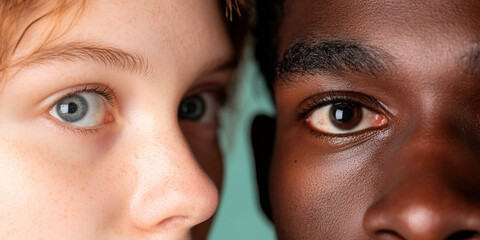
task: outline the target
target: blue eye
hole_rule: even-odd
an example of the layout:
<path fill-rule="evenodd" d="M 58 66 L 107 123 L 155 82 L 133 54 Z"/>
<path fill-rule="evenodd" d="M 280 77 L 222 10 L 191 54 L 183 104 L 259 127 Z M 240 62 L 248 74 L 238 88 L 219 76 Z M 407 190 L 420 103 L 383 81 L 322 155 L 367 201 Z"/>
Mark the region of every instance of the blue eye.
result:
<path fill-rule="evenodd" d="M 219 91 L 205 91 L 200 93 L 189 96 L 183 99 L 180 104 L 178 110 L 178 118 L 180 119 L 197 122 L 202 124 L 213 125 L 217 125 L 217 118 L 218 112 L 223 102 L 223 92 Z"/>
<path fill-rule="evenodd" d="M 56 105 L 56 111 L 58 115 L 63 121 L 71 123 L 76 122 L 80 120 L 85 116 L 88 111 L 88 104 L 86 99 L 82 96 L 77 94 L 78 95 L 74 95 L 61 99 Z"/>
<path fill-rule="evenodd" d="M 189 120 L 196 121 L 202 118 L 203 115 L 205 114 L 206 106 L 204 99 L 198 94 L 183 99 L 179 106 L 178 115 L 180 119 L 185 119 Z"/>
<path fill-rule="evenodd" d="M 50 114 L 54 117 L 63 122 L 74 126 L 87 127 L 91 127 L 96 126 L 100 124 L 105 120 L 106 114 L 106 108 L 104 100 L 98 94 L 85 92 L 71 95 L 61 99 L 54 105 L 50 111 Z"/>

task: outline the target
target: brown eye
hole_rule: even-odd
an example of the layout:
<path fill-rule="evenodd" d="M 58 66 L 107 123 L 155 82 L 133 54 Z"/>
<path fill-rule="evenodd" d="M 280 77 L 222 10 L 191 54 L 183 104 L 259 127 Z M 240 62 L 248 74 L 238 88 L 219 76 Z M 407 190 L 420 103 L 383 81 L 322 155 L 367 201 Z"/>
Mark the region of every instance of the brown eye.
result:
<path fill-rule="evenodd" d="M 306 119 L 307 126 L 313 130 L 319 132 L 332 135 L 339 135 L 352 133 L 367 129 L 380 127 L 386 124 L 389 120 L 384 115 L 374 112 L 358 104 L 349 102 L 339 102 L 323 106 L 316 109 L 311 112 Z"/>
<path fill-rule="evenodd" d="M 342 130 L 349 130 L 353 129 L 358 126 L 361 121 L 363 116 L 362 112 L 362 108 L 356 104 L 352 103 L 335 103 L 330 109 L 330 120 L 335 127 Z"/>

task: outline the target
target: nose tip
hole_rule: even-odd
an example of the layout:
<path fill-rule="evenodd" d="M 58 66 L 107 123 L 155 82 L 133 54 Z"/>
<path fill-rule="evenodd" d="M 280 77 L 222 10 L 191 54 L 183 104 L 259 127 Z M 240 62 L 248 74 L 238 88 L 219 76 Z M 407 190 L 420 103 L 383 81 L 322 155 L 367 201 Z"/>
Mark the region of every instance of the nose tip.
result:
<path fill-rule="evenodd" d="M 386 194 L 368 209 L 364 217 L 363 225 L 365 230 L 372 239 L 399 239 L 412 240 L 416 239 L 429 240 L 439 240 L 480 239 L 480 212 L 477 205 L 458 195 L 453 191 L 448 191 L 436 189 L 439 186 L 425 185 L 411 185 L 409 184 L 395 187 L 392 191 Z"/>
<path fill-rule="evenodd" d="M 188 230 L 194 226 L 207 220 L 213 215 L 217 207 L 218 201 L 218 190 L 213 182 L 198 164 L 192 154 L 186 149 L 172 153 L 165 151 L 148 154 L 138 159 L 137 168 L 137 181 L 130 204 L 130 217 L 133 223 L 136 227 L 145 231 L 151 231 L 155 232 L 164 231 L 184 231 Z"/>
<path fill-rule="evenodd" d="M 132 199 L 130 210 L 131 219 L 136 227 L 148 231 L 168 231 L 187 230 L 198 224 L 202 223 L 211 217 L 214 213 L 218 204 L 218 193 L 212 183 L 198 183 L 193 184 L 186 182 L 184 184 L 189 186 L 184 189 L 166 189 L 160 193 L 144 191 L 135 193 L 136 196 Z M 169 184 L 162 187 L 169 188 Z"/>

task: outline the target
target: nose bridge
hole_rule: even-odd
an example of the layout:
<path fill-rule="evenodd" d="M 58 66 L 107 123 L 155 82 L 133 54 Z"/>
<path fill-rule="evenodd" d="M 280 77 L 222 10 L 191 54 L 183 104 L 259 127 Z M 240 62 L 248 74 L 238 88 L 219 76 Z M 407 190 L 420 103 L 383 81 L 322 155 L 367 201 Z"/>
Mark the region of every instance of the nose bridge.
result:
<path fill-rule="evenodd" d="M 208 219 L 215 211 L 218 201 L 218 191 L 213 183 L 198 164 L 181 132 L 181 130 L 176 124 L 169 128 L 164 126 L 162 130 L 157 127 L 142 127 L 142 130 L 138 130 L 136 135 L 141 136 L 138 140 L 133 140 L 137 145 L 135 153 L 136 183 L 131 199 L 130 208 L 130 215 L 134 224 L 141 229 L 155 231 L 160 230 L 187 229 Z"/>
<path fill-rule="evenodd" d="M 473 236 L 478 236 L 480 229 L 480 209 L 479 205 L 480 179 L 477 173 L 480 169 L 478 152 L 467 147 L 462 143 L 454 131 L 450 131 L 441 120 L 431 118 L 410 131 L 391 153 L 386 162 L 384 183 L 381 196 L 375 203 L 370 206 L 364 217 L 364 229 L 375 239 L 384 239 L 379 236 L 399 237 L 405 239 L 469 239 Z M 468 236 L 463 238 L 456 238 L 459 236 Z"/>

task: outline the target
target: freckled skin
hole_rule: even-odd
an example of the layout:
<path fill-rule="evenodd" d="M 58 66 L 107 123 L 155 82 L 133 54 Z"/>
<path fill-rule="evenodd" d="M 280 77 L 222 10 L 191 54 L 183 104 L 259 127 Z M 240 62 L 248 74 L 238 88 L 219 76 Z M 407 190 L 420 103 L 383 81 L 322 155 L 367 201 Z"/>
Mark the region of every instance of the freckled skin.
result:
<path fill-rule="evenodd" d="M 222 161 L 216 135 L 217 126 L 178 118 L 178 109 L 181 102 L 187 95 L 203 91 L 202 87 L 220 86 L 223 92 L 229 83 L 233 69 L 211 69 L 213 64 L 233 61 L 233 48 L 228 35 L 222 10 L 217 1 L 101 1 L 87 1 L 85 10 L 70 30 L 56 40 L 55 44 L 77 41 L 89 41 L 140 54 L 149 63 L 152 70 L 147 79 L 139 74 L 130 74 L 118 69 L 110 69 L 103 64 L 89 61 L 56 61 L 1 73 L 3 82 L 0 98 L 0 239 L 130 239 L 205 239 L 218 203 L 218 194 L 222 180 Z M 87 132 L 77 131 L 49 115 L 50 107 L 60 98 L 57 94 L 85 84 L 100 84 L 114 89 L 115 104 L 109 105 L 110 114 L 96 131 Z M 40 21 L 29 30 L 14 57 L 27 53 L 37 44 L 47 21 Z"/>
<path fill-rule="evenodd" d="M 293 42 L 304 39 L 318 39 L 333 38 L 358 40 L 384 50 L 393 57 L 394 66 L 375 78 L 347 73 L 335 78 L 324 75 L 292 76 L 308 80 L 290 85 L 273 84 L 277 113 L 273 156 L 268 155 L 255 138 L 273 124 L 263 118 L 255 122 L 253 135 L 256 146 L 257 165 L 261 166 L 272 160 L 258 172 L 261 186 L 268 181 L 269 191 L 260 193 L 264 199 L 270 199 L 265 209 L 271 208 L 272 217 L 279 239 L 480 239 L 480 132 L 479 75 L 468 69 L 467 54 L 477 58 L 474 68 L 478 69 L 480 44 L 480 1 L 449 2 L 441 1 L 330 1 L 286 0 L 283 19 L 278 36 L 279 44 L 277 52 L 280 59 Z M 306 130 L 304 120 L 297 121 L 295 117 L 297 105 L 312 95 L 332 90 L 355 91 L 375 98 L 389 110 L 385 114 L 388 120 L 384 127 L 341 138 L 317 137 Z"/>

